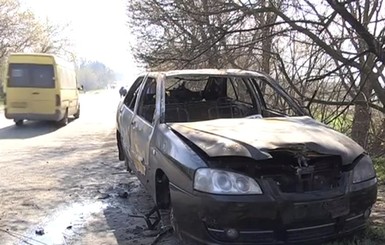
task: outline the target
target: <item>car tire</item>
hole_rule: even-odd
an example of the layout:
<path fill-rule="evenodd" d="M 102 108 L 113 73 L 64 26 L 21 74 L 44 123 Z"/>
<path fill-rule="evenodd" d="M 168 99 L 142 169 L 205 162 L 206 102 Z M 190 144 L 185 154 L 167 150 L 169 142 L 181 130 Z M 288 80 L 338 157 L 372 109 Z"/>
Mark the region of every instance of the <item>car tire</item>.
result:
<path fill-rule="evenodd" d="M 73 115 L 75 119 L 78 119 L 80 116 L 80 104 L 77 111 L 74 115 Z"/>
<path fill-rule="evenodd" d="M 117 149 L 118 147 L 118 157 L 119 161 L 124 161 L 125 159 L 125 153 L 123 152 L 122 141 L 121 136 L 119 132 L 120 131 L 116 131 Z"/>
<path fill-rule="evenodd" d="M 66 126 L 68 123 L 69 122 L 68 117 L 68 110 L 67 108 L 63 117 L 59 122 L 58 120 L 58 125 L 61 127 Z"/>
<path fill-rule="evenodd" d="M 22 119 L 20 120 L 14 120 L 16 126 L 22 126 L 24 122 L 24 120 Z"/>

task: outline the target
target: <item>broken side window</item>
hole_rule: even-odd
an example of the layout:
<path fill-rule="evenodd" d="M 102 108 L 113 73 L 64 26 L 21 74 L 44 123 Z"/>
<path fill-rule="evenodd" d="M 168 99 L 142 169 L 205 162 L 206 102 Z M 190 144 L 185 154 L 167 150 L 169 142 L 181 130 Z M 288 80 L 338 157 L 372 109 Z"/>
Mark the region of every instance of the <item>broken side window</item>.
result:
<path fill-rule="evenodd" d="M 141 117 L 145 120 L 151 124 L 153 122 L 153 118 L 155 110 L 156 98 L 156 79 L 152 77 L 148 77 L 146 80 L 144 88 L 138 103 L 137 115 Z"/>
<path fill-rule="evenodd" d="M 137 78 L 127 93 L 125 98 L 124 99 L 124 104 L 133 111 L 134 110 L 136 101 L 137 95 L 139 91 L 140 86 L 142 83 L 144 77 L 142 76 L 138 78 Z"/>

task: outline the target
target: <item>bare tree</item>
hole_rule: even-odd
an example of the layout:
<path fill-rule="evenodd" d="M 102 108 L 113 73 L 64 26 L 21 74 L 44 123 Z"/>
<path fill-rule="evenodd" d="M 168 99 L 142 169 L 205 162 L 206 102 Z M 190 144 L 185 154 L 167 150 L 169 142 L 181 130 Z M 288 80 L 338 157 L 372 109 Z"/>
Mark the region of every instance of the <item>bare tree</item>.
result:
<path fill-rule="evenodd" d="M 259 68 L 263 63 L 267 72 L 269 71 L 269 63 L 273 36 L 271 33 L 276 14 L 261 11 L 257 13 L 250 11 L 244 12 L 241 5 L 234 5 L 232 1 L 222 0 L 204 0 L 194 1 L 172 0 L 134 0 L 128 2 L 128 12 L 131 29 L 138 39 L 138 43 L 134 50 L 136 57 L 150 67 L 167 67 L 180 68 L 209 67 L 218 68 L 229 67 L 248 68 L 252 67 Z M 258 58 L 259 54 L 266 58 L 262 61 Z M 269 2 L 263 0 L 264 4 L 268 6 Z"/>
<path fill-rule="evenodd" d="M 71 56 L 70 45 L 69 39 L 61 35 L 64 27 L 54 25 L 48 22 L 44 23 L 38 20 L 32 12 L 23 8 L 18 0 L 0 0 L 0 67 L 2 71 L 1 74 L 3 74 L 3 69 L 2 65 L 10 52 L 38 52 L 59 54 L 69 56 Z M 0 83 L 0 90 L 2 93 L 2 80 Z"/>
<path fill-rule="evenodd" d="M 383 75 L 384 65 L 383 61 L 385 24 L 385 14 L 380 0 L 363 0 L 339 2 L 335 0 L 314 3 L 307 0 L 282 1 L 264 0 L 222 0 L 218 1 L 208 0 L 193 1 L 171 0 L 131 0 L 128 5 L 132 30 L 139 40 L 135 50 L 137 58 L 151 67 L 179 68 L 184 67 L 231 67 L 262 70 L 273 75 L 279 79 L 284 87 L 304 105 L 313 100 L 312 110 L 316 116 L 326 122 L 339 124 L 344 121 L 351 121 L 351 136 L 363 146 L 367 145 L 373 111 L 385 113 L 385 90 L 381 79 L 385 80 Z M 312 94 L 317 89 L 316 97 L 312 99 Z"/>

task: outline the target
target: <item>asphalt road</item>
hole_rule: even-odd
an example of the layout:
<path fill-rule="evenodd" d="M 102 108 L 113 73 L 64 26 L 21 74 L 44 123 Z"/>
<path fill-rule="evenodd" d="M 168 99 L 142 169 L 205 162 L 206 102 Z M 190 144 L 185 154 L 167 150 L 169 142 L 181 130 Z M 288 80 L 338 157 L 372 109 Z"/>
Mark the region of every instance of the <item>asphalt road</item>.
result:
<path fill-rule="evenodd" d="M 141 244 L 152 244 L 157 233 L 148 230 L 144 219 L 136 216 L 144 215 L 155 205 L 135 177 L 125 171 L 122 162 L 118 161 L 115 139 L 115 116 L 119 95 L 118 91 L 109 90 L 96 93 L 86 93 L 81 96 L 81 114 L 79 119 L 71 121 L 66 127 L 58 128 L 55 124 L 46 122 L 27 122 L 21 127 L 16 127 L 12 120 L 6 120 L 1 110 L 0 119 L 0 245 L 17 244 L 37 245 L 48 244 L 104 244 L 108 245 Z M 165 235 L 157 244 L 177 244 L 171 235 Z"/>

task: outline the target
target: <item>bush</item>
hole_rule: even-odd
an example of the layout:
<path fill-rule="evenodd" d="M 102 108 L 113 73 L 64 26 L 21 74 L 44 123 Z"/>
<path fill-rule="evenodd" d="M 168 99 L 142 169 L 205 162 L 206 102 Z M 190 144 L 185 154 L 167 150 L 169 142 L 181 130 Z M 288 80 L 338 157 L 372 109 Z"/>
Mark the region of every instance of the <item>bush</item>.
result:
<path fill-rule="evenodd" d="M 385 157 L 378 157 L 373 159 L 374 166 L 376 170 L 378 180 L 379 184 L 384 184 L 385 182 Z"/>

